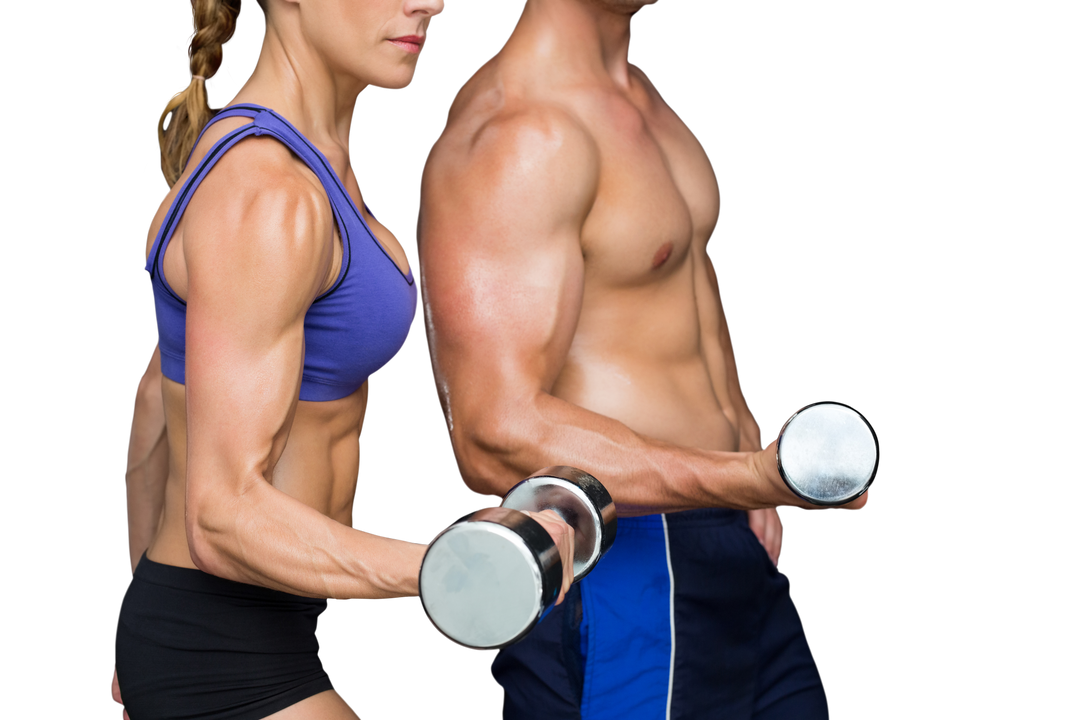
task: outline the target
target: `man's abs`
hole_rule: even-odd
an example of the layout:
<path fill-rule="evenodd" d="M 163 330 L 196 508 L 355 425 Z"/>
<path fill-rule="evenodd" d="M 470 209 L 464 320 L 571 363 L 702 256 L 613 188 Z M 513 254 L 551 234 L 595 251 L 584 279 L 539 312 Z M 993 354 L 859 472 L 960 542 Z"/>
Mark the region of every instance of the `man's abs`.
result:
<path fill-rule="evenodd" d="M 555 396 L 589 410 L 619 421 L 639 434 L 684 446 L 712 450 L 733 451 L 738 449 L 739 431 L 727 418 L 715 396 L 703 363 L 692 361 L 676 366 L 659 366 L 636 362 L 632 359 L 596 357 L 568 363 L 553 391 Z"/>

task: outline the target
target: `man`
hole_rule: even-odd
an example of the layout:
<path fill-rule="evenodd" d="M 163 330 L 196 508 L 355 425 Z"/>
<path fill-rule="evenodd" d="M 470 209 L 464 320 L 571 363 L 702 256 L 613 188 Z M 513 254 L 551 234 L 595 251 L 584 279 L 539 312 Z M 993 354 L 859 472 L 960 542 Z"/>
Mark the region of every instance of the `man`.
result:
<path fill-rule="evenodd" d="M 620 511 L 615 547 L 527 639 L 499 653 L 492 671 L 506 690 L 505 718 L 819 718 L 828 715 L 823 690 L 783 577 L 775 568 L 782 537 L 775 505 L 799 505 L 776 471 L 775 445 L 761 451 L 758 428 L 741 394 L 717 282 L 705 248 L 720 211 L 717 181 L 703 149 L 642 73 L 627 62 L 631 17 L 649 0 L 527 0 L 521 19 L 505 48 L 467 83 L 453 105 L 445 132 L 432 151 L 424 177 L 419 235 L 430 344 L 436 379 L 459 465 L 467 484 L 477 492 L 501 495 L 521 478 L 546 465 L 567 464 L 592 472 L 611 491 Z"/>

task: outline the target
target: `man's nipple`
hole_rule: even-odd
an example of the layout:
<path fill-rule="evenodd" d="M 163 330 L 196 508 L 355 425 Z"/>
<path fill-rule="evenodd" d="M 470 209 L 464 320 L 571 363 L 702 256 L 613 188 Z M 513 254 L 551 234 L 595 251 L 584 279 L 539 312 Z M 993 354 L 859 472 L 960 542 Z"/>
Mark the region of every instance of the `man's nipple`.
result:
<path fill-rule="evenodd" d="M 669 241 L 660 247 L 655 254 L 652 263 L 652 268 L 656 269 L 663 265 L 669 258 L 673 249 L 673 242 Z"/>

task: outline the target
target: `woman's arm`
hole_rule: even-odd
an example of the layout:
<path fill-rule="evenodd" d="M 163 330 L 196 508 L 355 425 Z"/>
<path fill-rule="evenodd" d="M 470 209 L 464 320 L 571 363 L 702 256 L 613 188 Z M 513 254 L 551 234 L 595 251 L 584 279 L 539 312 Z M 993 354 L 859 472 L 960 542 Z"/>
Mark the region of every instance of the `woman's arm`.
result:
<path fill-rule="evenodd" d="M 166 439 L 165 417 L 161 389 L 160 351 L 156 347 L 147 368 L 139 383 L 136 397 L 129 443 L 126 476 L 129 547 L 132 571 L 148 547 L 156 531 L 162 512 L 168 468 L 168 445 Z"/>
<path fill-rule="evenodd" d="M 388 597 L 415 595 L 424 546 L 375 536 L 346 527 L 272 486 L 275 467 L 285 447 L 296 410 L 304 359 L 304 318 L 314 298 L 333 281 L 334 225 L 331 207 L 318 180 L 275 140 L 252 138 L 232 149 L 206 178 L 188 208 L 183 227 L 181 269 L 172 285 L 186 298 L 186 533 L 192 560 L 202 570 L 221 577 L 314 597 Z"/>

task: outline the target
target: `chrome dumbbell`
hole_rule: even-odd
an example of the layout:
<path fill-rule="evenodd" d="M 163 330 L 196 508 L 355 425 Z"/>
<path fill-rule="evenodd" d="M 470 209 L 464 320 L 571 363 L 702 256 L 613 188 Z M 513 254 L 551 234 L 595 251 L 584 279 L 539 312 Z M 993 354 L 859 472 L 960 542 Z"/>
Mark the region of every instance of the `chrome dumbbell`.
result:
<path fill-rule="evenodd" d="M 820 402 L 803 407 L 786 422 L 780 433 L 777 444 L 777 463 L 781 477 L 797 496 L 814 504 L 826 506 L 839 506 L 855 500 L 867 490 L 875 478 L 879 460 L 879 446 L 876 434 L 866 418 L 849 406 L 833 402 Z"/>
<path fill-rule="evenodd" d="M 461 519 L 439 534 L 426 551 L 420 573 L 420 597 L 428 617 L 441 632 L 459 644 L 480 649 L 504 647 L 524 637 L 548 612 L 559 595 L 563 571 L 557 547 L 540 524 L 521 511 L 538 512 L 551 509 L 575 530 L 574 582 L 588 574 L 614 541 L 617 525 L 615 505 L 605 488 L 592 475 L 566 466 L 545 468 L 509 490 L 500 507 L 479 510 Z"/>

